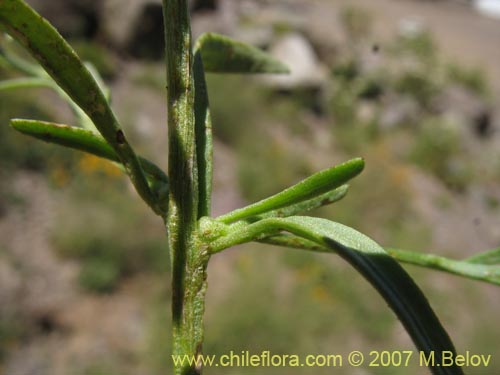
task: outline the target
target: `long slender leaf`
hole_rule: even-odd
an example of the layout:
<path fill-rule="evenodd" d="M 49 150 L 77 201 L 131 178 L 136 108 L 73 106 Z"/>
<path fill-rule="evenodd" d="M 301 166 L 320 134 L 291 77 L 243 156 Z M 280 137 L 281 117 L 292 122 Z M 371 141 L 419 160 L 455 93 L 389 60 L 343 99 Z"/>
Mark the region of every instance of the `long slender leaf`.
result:
<path fill-rule="evenodd" d="M 4 90 L 8 90 L 26 88 L 45 87 L 52 88 L 52 83 L 42 78 L 34 78 L 28 77 L 30 78 L 18 78 L 0 81 L 0 91 Z"/>
<path fill-rule="evenodd" d="M 0 5 L 0 25 L 15 39 L 24 46 L 54 80 L 91 119 L 101 134 L 116 152 L 136 189 L 143 199 L 159 216 L 164 214 L 148 184 L 138 159 L 126 138 L 102 91 L 92 75 L 69 45 L 51 25 L 22 0 L 1 0 Z"/>
<path fill-rule="evenodd" d="M 463 374 L 461 368 L 455 365 L 449 366 L 441 366 L 444 353 L 455 356 L 456 351 L 448 335 L 433 311 L 424 295 L 405 270 L 378 245 L 371 239 L 349 227 L 323 219 L 308 217 L 296 217 L 264 219 L 249 225 L 235 224 L 229 234 L 212 242 L 214 253 L 233 245 L 276 235 L 282 231 L 286 231 L 306 240 L 306 244 L 315 243 L 319 245 L 321 250 L 329 250 L 338 254 L 360 272 L 377 290 L 396 314 L 412 338 L 418 349 L 428 355 L 435 355 L 435 365 L 429 367 L 434 374 L 445 375 L 454 375 Z"/>
<path fill-rule="evenodd" d="M 10 47 L 13 41 L 11 37 L 5 34 L 6 37 L 2 40 L 1 35 L 0 36 L 0 41 L 2 44 L 0 47 L 0 65 L 6 68 L 14 69 L 26 74 L 30 76 L 37 76 L 41 69 L 40 67 L 19 57 L 16 53 L 14 53 Z M 1 25 L 2 25 L 0 22 L 0 33 L 2 32 Z"/>
<path fill-rule="evenodd" d="M 317 197 L 339 187 L 359 174 L 364 169 L 364 161 L 360 158 L 356 158 L 328 169 L 319 172 L 309 177 L 277 194 L 258 202 L 243 208 L 228 213 L 217 218 L 220 222 L 229 223 L 239 220 L 259 215 L 270 211 L 274 211 L 284 207 L 291 206 Z"/>
<path fill-rule="evenodd" d="M 306 239 L 324 246 L 333 250 L 359 271 L 378 291 L 397 315 L 419 349 L 427 354 L 434 353 L 437 359 L 437 364 L 441 364 L 442 352 L 456 352 L 448 335 L 433 311 L 424 295 L 403 268 L 394 260 L 376 243 L 364 235 L 346 226 L 323 219 L 306 217 L 293 217 L 280 220 L 285 222 L 284 229 Z M 462 374 L 462 370 L 457 366 L 444 367 L 440 366 L 431 367 L 433 374 Z"/>
<path fill-rule="evenodd" d="M 120 163 L 119 159 L 115 152 L 101 136 L 90 131 L 75 127 L 47 122 L 34 120 L 29 120 L 15 119 L 11 121 L 11 126 L 18 131 L 22 133 L 47 142 L 57 144 L 89 153 L 115 162 Z M 140 162 L 144 170 L 151 176 L 162 182 L 167 183 L 168 179 L 164 172 L 158 166 L 144 158 L 139 157 Z"/>
<path fill-rule="evenodd" d="M 225 36 L 213 33 L 208 33 L 201 35 L 196 44 L 201 53 L 204 67 L 206 72 L 219 73 L 249 73 L 253 74 L 260 73 L 289 73 L 289 69 L 284 64 L 265 52 L 253 46 L 237 41 Z"/>
<path fill-rule="evenodd" d="M 258 216 L 249 218 L 249 221 L 255 221 L 273 217 L 286 217 L 302 213 L 327 205 L 334 203 L 342 199 L 346 196 L 349 189 L 349 185 L 343 185 L 333 190 L 318 196 L 314 198 L 275 210 L 267 212 Z"/>
<path fill-rule="evenodd" d="M 195 88 L 195 100 L 194 104 L 195 112 L 195 122 L 196 142 L 198 173 L 198 187 L 199 191 L 198 210 L 198 218 L 205 216 L 210 216 L 211 206 L 212 184 L 213 147 L 212 140 L 212 130 L 211 117 L 209 107 L 208 95 L 205 78 L 203 62 L 199 50 L 194 53 L 193 73 Z"/>

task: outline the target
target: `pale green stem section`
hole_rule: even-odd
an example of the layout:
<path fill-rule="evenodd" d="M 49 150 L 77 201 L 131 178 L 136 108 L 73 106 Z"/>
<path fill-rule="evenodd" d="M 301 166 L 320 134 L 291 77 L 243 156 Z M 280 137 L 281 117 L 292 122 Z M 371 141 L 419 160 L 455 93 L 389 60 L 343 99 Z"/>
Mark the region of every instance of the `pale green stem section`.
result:
<path fill-rule="evenodd" d="M 385 250 L 393 257 L 399 261 L 423 267 L 439 270 L 477 280 L 488 282 L 493 284 L 500 285 L 500 267 L 496 265 L 489 265 L 455 260 L 432 254 L 428 254 L 389 248 Z"/>
<path fill-rule="evenodd" d="M 257 221 L 265 218 L 278 217 L 286 217 L 295 215 L 316 209 L 320 207 L 334 203 L 342 199 L 346 196 L 349 189 L 349 185 L 345 185 L 326 193 L 305 201 L 278 209 L 270 211 L 258 216 L 249 218 L 248 221 Z"/>
<path fill-rule="evenodd" d="M 167 224 L 172 266 L 173 356 L 188 356 L 195 357 L 201 353 L 203 340 L 203 319 L 206 284 L 206 268 L 209 255 L 197 238 L 197 226 L 199 195 L 194 102 L 195 104 L 195 90 L 193 74 L 193 61 L 190 24 L 187 0 L 163 0 L 164 9 L 167 69 L 169 154 L 169 178 L 170 188 Z M 174 375 L 201 375 L 201 366 L 186 364 L 174 366 Z"/>
<path fill-rule="evenodd" d="M 467 278 L 485 282 L 497 285 L 500 285 L 500 266 L 492 264 L 488 264 L 474 263 L 468 260 L 456 260 L 432 254 L 422 253 L 396 249 L 386 248 L 387 253 L 399 262 L 415 265 L 420 267 L 433 269 L 453 274 Z M 319 252 L 331 252 L 331 250 L 323 247 L 315 243 L 296 236 L 290 235 L 279 234 L 259 239 L 258 242 L 279 246 Z M 493 250 L 492 252 L 498 252 L 498 250 Z"/>
<path fill-rule="evenodd" d="M 28 88 L 48 88 L 54 90 L 70 107 L 78 121 L 79 125 L 85 129 L 92 131 L 97 130 L 92 121 L 85 113 L 82 109 L 75 104 L 65 91 L 60 88 L 45 72 L 40 70 L 33 73 L 37 74 L 30 77 L 26 77 L 6 80 L 0 82 L 0 91 L 4 90 L 8 90 Z M 109 91 L 107 91 L 109 96 Z"/>

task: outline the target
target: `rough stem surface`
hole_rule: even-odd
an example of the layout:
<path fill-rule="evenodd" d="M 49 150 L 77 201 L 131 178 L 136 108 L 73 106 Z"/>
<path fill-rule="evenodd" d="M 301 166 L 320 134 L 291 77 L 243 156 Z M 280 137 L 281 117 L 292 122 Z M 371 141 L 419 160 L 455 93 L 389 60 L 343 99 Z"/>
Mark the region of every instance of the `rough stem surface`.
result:
<path fill-rule="evenodd" d="M 206 283 L 206 266 L 209 258 L 197 238 L 198 198 L 198 180 L 194 104 L 195 98 L 193 72 L 193 57 L 190 24 L 187 0 L 163 0 L 164 9 L 167 73 L 169 153 L 169 179 L 170 183 L 169 210 L 167 218 L 167 227 L 172 266 L 173 356 L 182 356 L 186 355 L 195 357 L 201 353 L 203 338 L 203 318 Z M 188 375 L 201 374 L 201 367 L 187 364 L 173 368 L 175 375 Z"/>

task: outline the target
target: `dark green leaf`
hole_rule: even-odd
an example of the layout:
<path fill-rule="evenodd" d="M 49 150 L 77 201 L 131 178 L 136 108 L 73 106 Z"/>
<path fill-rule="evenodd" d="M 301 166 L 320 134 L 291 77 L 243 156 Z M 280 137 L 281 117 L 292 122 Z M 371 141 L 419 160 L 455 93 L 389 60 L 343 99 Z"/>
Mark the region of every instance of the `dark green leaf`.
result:
<path fill-rule="evenodd" d="M 195 114 L 195 125 L 198 174 L 198 188 L 199 192 L 198 207 L 198 217 L 209 216 L 211 209 L 212 181 L 213 150 L 212 139 L 212 128 L 208 97 L 204 71 L 203 63 L 199 50 L 194 55 L 193 73 L 195 88 L 195 100 L 194 104 Z"/>
<path fill-rule="evenodd" d="M 138 159 L 120 127 L 118 122 L 97 82 L 70 46 L 62 37 L 53 26 L 44 19 L 22 0 L 0 0 L 0 26 L 6 30 L 11 36 L 24 46 L 54 80 L 91 119 L 108 144 L 114 149 L 136 189 L 143 199 L 159 216 L 164 214 L 148 184 Z"/>
<path fill-rule="evenodd" d="M 267 212 L 261 215 L 249 219 L 249 221 L 257 221 L 265 218 L 278 217 L 286 217 L 302 213 L 327 205 L 334 203 L 344 198 L 347 194 L 349 187 L 348 185 L 344 185 L 333 190 L 318 196 L 314 198 L 275 210 Z"/>
<path fill-rule="evenodd" d="M 75 127 L 47 122 L 34 120 L 27 120 L 15 119 L 11 121 L 11 126 L 18 131 L 22 133 L 50 143 L 53 143 L 79 150 L 119 163 L 121 162 L 114 151 L 101 136 L 90 131 Z M 151 162 L 143 158 L 139 158 L 143 168 L 148 174 L 156 179 L 165 183 L 167 182 L 167 177 L 161 169 Z"/>
<path fill-rule="evenodd" d="M 212 33 L 206 33 L 201 36 L 196 43 L 197 47 L 201 52 L 204 67 L 206 72 L 221 73 L 289 73 L 289 69 L 284 64 L 265 52 L 255 47 L 232 39 L 225 36 Z"/>
<path fill-rule="evenodd" d="M 349 227 L 323 219 L 307 217 L 291 217 L 284 219 L 275 219 L 281 222 L 284 230 L 331 249 L 337 253 L 361 273 L 377 290 L 383 297 L 399 318 L 411 336 L 418 349 L 428 354 L 434 352 L 437 363 L 441 363 L 442 352 L 456 352 L 448 335 L 433 311 L 424 295 L 405 270 L 378 245 L 373 240 Z M 457 366 L 436 366 L 430 368 L 434 374 L 463 374 L 461 368 Z"/>

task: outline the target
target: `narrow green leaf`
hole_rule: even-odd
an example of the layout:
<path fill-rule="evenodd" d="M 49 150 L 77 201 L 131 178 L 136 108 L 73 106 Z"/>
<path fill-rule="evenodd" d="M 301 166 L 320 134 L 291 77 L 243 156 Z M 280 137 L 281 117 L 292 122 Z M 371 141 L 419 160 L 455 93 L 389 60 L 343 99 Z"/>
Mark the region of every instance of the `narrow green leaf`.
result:
<path fill-rule="evenodd" d="M 32 88 L 45 87 L 52 88 L 52 83 L 44 79 L 40 78 L 17 78 L 1 81 L 0 82 L 0 91 L 4 90 L 8 90 L 26 88 Z"/>
<path fill-rule="evenodd" d="M 201 51 L 205 72 L 220 73 L 289 73 L 289 69 L 282 63 L 267 53 L 253 46 L 237 41 L 225 36 L 213 33 L 205 33 L 197 40 L 196 49 Z"/>
<path fill-rule="evenodd" d="M 295 215 L 309 211 L 327 205 L 334 203 L 344 198 L 347 194 L 349 187 L 347 184 L 328 192 L 311 199 L 278 209 L 276 210 L 270 211 L 258 216 L 249 218 L 249 221 L 255 221 L 273 217 L 286 217 Z"/>
<path fill-rule="evenodd" d="M 24 46 L 54 80 L 91 119 L 101 134 L 115 151 L 118 156 L 137 191 L 146 203 L 159 215 L 164 214 L 148 184 L 138 159 L 126 138 L 102 91 L 92 75 L 69 45 L 51 25 L 22 0 L 0 0 L 0 25 L 17 41 Z"/>
<path fill-rule="evenodd" d="M 489 265 L 493 265 L 500 264 L 500 248 L 496 249 L 495 249 L 478 254 L 477 254 L 466 259 L 464 260 L 467 262 L 477 264 Z"/>
<path fill-rule="evenodd" d="M 18 131 L 22 133 L 47 142 L 57 144 L 89 153 L 109 160 L 114 162 L 121 163 L 115 152 L 101 136 L 90 131 L 75 127 L 47 122 L 34 120 L 15 119 L 11 121 L 11 126 Z M 152 177 L 167 184 L 168 180 L 164 172 L 156 165 L 146 159 L 139 157 L 140 162 L 144 170 Z"/>
<path fill-rule="evenodd" d="M 378 245 L 373 240 L 349 227 L 323 219 L 308 217 L 296 217 L 264 219 L 255 223 L 246 225 L 241 222 L 234 224 L 224 231 L 228 234 L 212 242 L 212 254 L 234 245 L 254 240 L 262 240 L 270 236 L 275 236 L 284 231 L 288 232 L 305 240 L 303 244 L 308 245 L 312 243 L 319 245 L 321 250 L 329 250 L 338 254 L 355 268 L 370 282 L 386 301 L 398 317 L 412 338 L 418 349 L 428 355 L 434 353 L 436 365 L 429 367 L 434 374 L 445 375 L 458 375 L 463 373 L 459 366 L 441 366 L 443 353 L 447 352 L 455 355 L 455 349 L 448 335 L 433 311 L 424 295 L 405 270 Z M 291 240 L 284 237 L 270 237 L 283 241 Z"/>
<path fill-rule="evenodd" d="M 317 197 L 339 187 L 359 174 L 364 169 L 364 161 L 360 158 L 356 158 L 339 165 L 333 167 L 319 172 L 290 187 L 279 193 L 261 201 L 218 217 L 217 220 L 226 223 L 230 223 L 239 220 L 255 216 L 271 211 L 275 211 L 284 207 L 291 206 Z"/>

